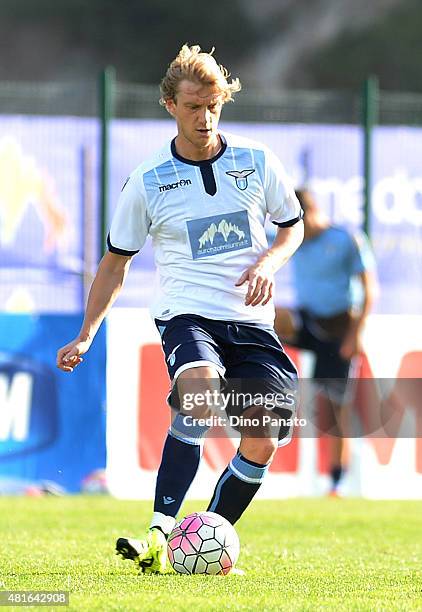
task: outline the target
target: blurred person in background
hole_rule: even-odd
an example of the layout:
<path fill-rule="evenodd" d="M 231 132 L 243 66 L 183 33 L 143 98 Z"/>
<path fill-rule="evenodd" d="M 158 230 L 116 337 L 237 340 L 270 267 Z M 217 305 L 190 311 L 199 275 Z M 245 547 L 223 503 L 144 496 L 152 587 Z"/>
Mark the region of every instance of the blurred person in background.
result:
<path fill-rule="evenodd" d="M 372 308 L 376 288 L 374 259 L 366 236 L 361 233 L 351 233 L 345 228 L 333 225 L 319 207 L 312 193 L 307 189 L 298 189 L 296 195 L 304 212 L 304 241 L 291 260 L 292 273 L 297 305 L 297 309 L 276 308 L 275 330 L 282 341 L 300 349 L 311 351 L 316 356 L 313 374 L 322 404 L 323 431 L 331 433 L 329 455 L 330 477 L 330 494 L 337 497 L 339 485 L 347 467 L 346 452 L 343 435 L 346 426 L 344 414 L 348 399 L 348 381 L 353 379 L 358 363 L 356 359 L 361 351 L 361 335 L 366 319 Z M 361 294 L 358 306 L 354 302 L 354 284 L 356 279 L 360 280 Z"/>

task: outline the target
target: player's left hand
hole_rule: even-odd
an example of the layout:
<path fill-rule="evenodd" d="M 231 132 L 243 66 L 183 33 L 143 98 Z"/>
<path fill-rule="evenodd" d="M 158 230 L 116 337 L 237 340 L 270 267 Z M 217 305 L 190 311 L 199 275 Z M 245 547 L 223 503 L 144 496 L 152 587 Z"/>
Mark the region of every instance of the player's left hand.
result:
<path fill-rule="evenodd" d="M 360 336 L 358 332 L 354 330 L 349 333 L 344 339 L 342 343 L 339 351 L 342 358 L 346 360 L 349 360 L 361 351 L 361 347 Z"/>
<path fill-rule="evenodd" d="M 268 303 L 273 296 L 274 282 L 274 271 L 270 261 L 268 260 L 261 260 L 247 269 L 241 276 L 235 284 L 235 286 L 240 286 L 247 282 L 248 282 L 248 289 L 245 298 L 245 305 L 257 306 L 258 304 L 264 305 Z"/>

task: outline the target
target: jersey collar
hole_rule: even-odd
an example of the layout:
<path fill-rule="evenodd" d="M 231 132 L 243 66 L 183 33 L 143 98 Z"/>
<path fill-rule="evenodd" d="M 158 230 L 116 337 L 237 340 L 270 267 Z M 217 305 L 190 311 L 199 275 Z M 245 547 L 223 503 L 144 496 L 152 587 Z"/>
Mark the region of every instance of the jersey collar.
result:
<path fill-rule="evenodd" d="M 218 160 L 225 152 L 227 147 L 227 143 L 225 138 L 220 132 L 219 134 L 222 146 L 218 153 L 213 157 L 206 160 L 194 161 L 183 157 L 177 153 L 175 143 L 176 137 L 171 142 L 171 152 L 173 156 L 178 160 L 186 164 L 197 166 L 201 166 L 211 164 Z"/>

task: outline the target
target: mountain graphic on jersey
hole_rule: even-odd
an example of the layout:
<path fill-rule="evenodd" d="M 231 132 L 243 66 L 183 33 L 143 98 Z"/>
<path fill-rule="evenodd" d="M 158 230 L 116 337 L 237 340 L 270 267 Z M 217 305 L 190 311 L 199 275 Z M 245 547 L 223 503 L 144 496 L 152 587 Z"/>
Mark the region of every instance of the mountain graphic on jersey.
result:
<path fill-rule="evenodd" d="M 217 227 L 215 223 L 212 223 L 210 227 L 205 231 L 199 239 L 199 248 L 203 248 L 208 241 L 212 246 L 215 237 L 219 232 L 222 236 L 227 244 L 231 232 L 233 232 L 238 236 L 238 240 L 242 240 L 246 237 L 244 231 L 240 230 L 237 226 L 227 222 L 224 218 Z"/>
<path fill-rule="evenodd" d="M 193 259 L 197 259 L 227 252 L 252 247 L 248 215 L 246 211 L 239 211 L 237 212 L 224 214 L 192 220 L 187 222 L 187 226 Z"/>
<path fill-rule="evenodd" d="M 231 171 L 227 171 L 226 174 L 235 178 L 236 186 L 241 190 L 245 190 L 248 186 L 248 182 L 247 177 L 256 171 L 253 169 L 244 169 L 246 170 L 236 171 L 237 170 Z"/>

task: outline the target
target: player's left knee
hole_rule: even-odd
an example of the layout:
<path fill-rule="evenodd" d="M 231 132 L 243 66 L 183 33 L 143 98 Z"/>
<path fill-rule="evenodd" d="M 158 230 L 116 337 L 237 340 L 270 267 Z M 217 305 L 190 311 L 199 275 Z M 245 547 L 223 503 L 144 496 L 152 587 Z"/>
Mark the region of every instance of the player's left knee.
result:
<path fill-rule="evenodd" d="M 274 457 L 278 447 L 278 443 L 277 439 L 271 438 L 247 438 L 242 440 L 240 447 L 241 454 L 247 459 L 256 463 L 263 465 L 270 463 Z"/>

